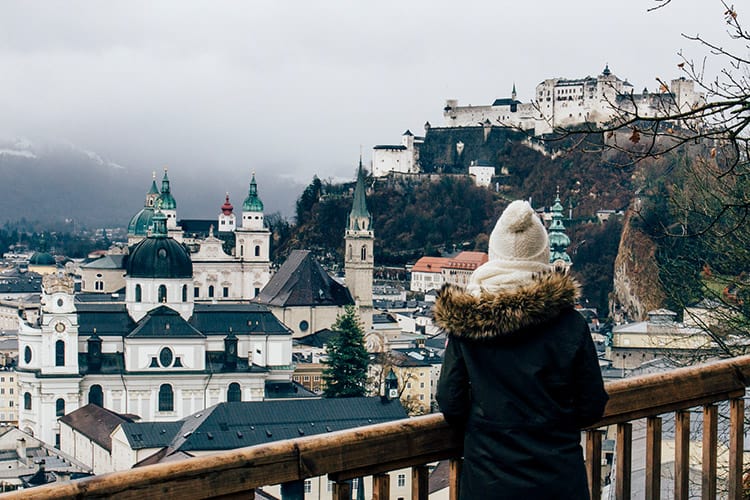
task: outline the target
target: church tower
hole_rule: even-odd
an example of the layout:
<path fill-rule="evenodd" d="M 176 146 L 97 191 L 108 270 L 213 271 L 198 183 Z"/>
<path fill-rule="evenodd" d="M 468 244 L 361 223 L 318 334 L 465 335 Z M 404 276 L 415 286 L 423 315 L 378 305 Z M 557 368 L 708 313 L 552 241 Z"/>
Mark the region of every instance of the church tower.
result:
<path fill-rule="evenodd" d="M 352 295 L 359 310 L 360 317 L 363 321 L 366 333 L 371 327 L 372 319 L 373 295 L 372 288 L 374 261 L 373 257 L 374 241 L 374 234 L 372 228 L 372 218 L 367 209 L 365 197 L 365 186 L 362 162 L 360 158 L 352 208 L 348 218 L 347 227 L 345 233 L 345 277 L 346 285 Z"/>
<path fill-rule="evenodd" d="M 233 212 L 233 206 L 229 200 L 229 193 L 226 193 L 225 202 L 221 208 L 221 213 L 219 214 L 218 227 L 218 232 L 233 232 L 236 228 L 236 218 Z"/>
<path fill-rule="evenodd" d="M 548 231 L 550 246 L 550 262 L 557 271 L 561 271 L 567 273 L 572 265 L 572 261 L 566 250 L 570 244 L 570 239 L 565 232 L 565 227 L 563 223 L 563 207 L 559 195 L 559 186 L 558 188 L 554 204 L 551 208 L 552 218 Z"/>
<path fill-rule="evenodd" d="M 246 299 L 255 298 L 270 279 L 270 231 L 265 227 L 263 210 L 264 206 L 258 195 L 258 190 L 254 171 L 249 186 L 248 195 L 245 199 L 242 208 L 242 217 L 240 225 L 235 231 L 236 241 L 236 255 L 240 260 L 242 268 L 242 297 Z"/>

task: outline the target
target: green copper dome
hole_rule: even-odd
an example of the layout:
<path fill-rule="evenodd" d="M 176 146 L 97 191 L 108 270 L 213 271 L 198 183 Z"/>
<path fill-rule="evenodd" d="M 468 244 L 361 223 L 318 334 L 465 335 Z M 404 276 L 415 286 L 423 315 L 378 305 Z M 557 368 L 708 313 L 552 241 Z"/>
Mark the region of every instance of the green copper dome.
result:
<path fill-rule="evenodd" d="M 166 168 L 165 170 L 162 182 L 161 193 L 159 197 L 160 204 L 160 208 L 164 210 L 176 210 L 176 201 L 171 194 L 170 187 L 170 183 L 167 172 Z"/>
<path fill-rule="evenodd" d="M 149 230 L 153 224 L 154 209 L 150 207 L 145 207 L 136 214 L 130 220 L 128 227 L 128 236 L 147 236 Z"/>
<path fill-rule="evenodd" d="M 52 266 L 56 265 L 56 261 L 54 257 L 50 254 L 46 252 L 35 252 L 30 259 L 29 262 L 30 265 L 47 266 Z"/>
<path fill-rule="evenodd" d="M 263 203 L 258 196 L 257 191 L 257 186 L 255 178 L 254 172 L 250 183 L 248 195 L 244 201 L 242 210 L 246 212 L 263 212 L 264 208 Z"/>
<path fill-rule="evenodd" d="M 361 157 L 360 159 L 353 200 L 353 204 L 348 218 L 347 229 L 355 231 L 366 230 L 371 230 L 371 225 L 372 219 L 366 205 L 365 192 L 364 176 Z"/>
<path fill-rule="evenodd" d="M 192 263 L 188 248 L 167 236 L 166 223 L 166 216 L 159 210 L 154 216 L 154 229 L 151 235 L 134 246 L 129 255 L 127 266 L 127 273 L 129 277 L 146 278 L 175 279 L 192 278 L 193 273 Z"/>
<path fill-rule="evenodd" d="M 565 227 L 563 221 L 564 217 L 563 212 L 564 209 L 559 196 L 559 187 L 556 195 L 555 202 L 551 208 L 552 216 L 552 220 L 550 224 L 548 232 L 550 248 L 550 263 L 561 261 L 569 264 L 573 262 L 566 251 L 571 242 L 565 231 Z"/>

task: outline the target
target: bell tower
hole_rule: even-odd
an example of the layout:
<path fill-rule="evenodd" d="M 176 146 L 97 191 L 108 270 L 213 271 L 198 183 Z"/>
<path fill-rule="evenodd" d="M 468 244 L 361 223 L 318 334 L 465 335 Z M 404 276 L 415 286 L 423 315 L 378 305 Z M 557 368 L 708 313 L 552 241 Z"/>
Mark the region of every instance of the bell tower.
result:
<path fill-rule="evenodd" d="M 372 327 L 372 318 L 373 296 L 372 288 L 374 261 L 374 233 L 372 227 L 372 218 L 366 206 L 364 176 L 362 162 L 360 157 L 352 209 L 349 214 L 347 226 L 345 233 L 345 277 L 346 285 L 352 295 L 359 310 L 360 317 L 364 324 L 366 333 Z"/>

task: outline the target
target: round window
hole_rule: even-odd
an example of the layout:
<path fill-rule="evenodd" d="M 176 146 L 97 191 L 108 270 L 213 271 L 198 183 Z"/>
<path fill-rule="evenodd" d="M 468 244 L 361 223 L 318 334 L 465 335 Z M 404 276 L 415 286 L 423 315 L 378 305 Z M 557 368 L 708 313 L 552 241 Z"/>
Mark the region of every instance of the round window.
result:
<path fill-rule="evenodd" d="M 303 320 L 299 323 L 299 327 L 302 332 L 307 331 L 309 327 L 309 323 L 305 320 Z"/>
<path fill-rule="evenodd" d="M 62 300 L 61 298 L 57 300 L 57 303 L 58 307 L 62 307 L 64 303 L 63 298 Z"/>
<path fill-rule="evenodd" d="M 167 253 L 166 249 L 162 248 L 161 247 L 158 251 L 158 256 L 161 258 L 166 258 L 167 254 Z"/>
<path fill-rule="evenodd" d="M 159 358 L 160 364 L 164 367 L 168 367 L 172 365 L 173 359 L 173 354 L 170 349 L 165 347 L 160 351 Z"/>
<path fill-rule="evenodd" d="M 30 363 L 32 358 L 32 352 L 29 346 L 26 346 L 24 352 L 24 360 L 26 364 Z"/>

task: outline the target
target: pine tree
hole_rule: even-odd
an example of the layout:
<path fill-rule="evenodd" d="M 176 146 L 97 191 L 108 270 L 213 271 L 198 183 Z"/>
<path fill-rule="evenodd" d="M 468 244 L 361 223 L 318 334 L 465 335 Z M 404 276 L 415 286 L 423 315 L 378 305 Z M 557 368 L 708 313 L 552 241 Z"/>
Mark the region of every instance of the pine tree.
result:
<path fill-rule="evenodd" d="M 369 356 L 364 346 L 364 334 L 356 312 L 354 306 L 347 306 L 343 314 L 339 314 L 331 330 L 338 334 L 329 341 L 326 349 L 327 355 L 326 367 L 323 373 L 323 378 L 326 385 L 324 393 L 324 397 L 357 397 L 364 396 L 366 392 L 367 371 Z"/>

